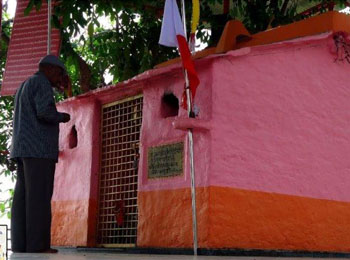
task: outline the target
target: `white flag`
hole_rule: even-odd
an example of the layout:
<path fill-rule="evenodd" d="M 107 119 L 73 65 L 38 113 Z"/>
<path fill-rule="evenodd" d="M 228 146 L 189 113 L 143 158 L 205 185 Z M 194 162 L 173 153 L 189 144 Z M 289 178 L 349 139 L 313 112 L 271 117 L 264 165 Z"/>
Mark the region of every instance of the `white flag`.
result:
<path fill-rule="evenodd" d="M 191 53 L 188 46 L 185 35 L 184 30 L 183 24 L 176 1 L 177 0 L 166 0 L 165 4 L 163 20 L 159 42 L 159 44 L 164 45 L 170 47 L 178 47 L 182 61 L 183 67 L 188 73 L 189 87 L 191 91 L 192 98 L 193 100 L 196 93 L 197 86 L 199 85 L 199 79 L 192 60 Z M 187 110 L 187 100 L 186 91 L 184 91 L 183 98 L 182 106 Z"/>
<path fill-rule="evenodd" d="M 184 29 L 182 20 L 179 11 L 176 0 L 166 0 L 165 5 L 162 25 L 160 37 L 159 42 L 159 44 L 164 45 L 170 47 L 178 47 L 178 43 L 177 36 L 181 35 L 181 36 L 185 37 Z"/>

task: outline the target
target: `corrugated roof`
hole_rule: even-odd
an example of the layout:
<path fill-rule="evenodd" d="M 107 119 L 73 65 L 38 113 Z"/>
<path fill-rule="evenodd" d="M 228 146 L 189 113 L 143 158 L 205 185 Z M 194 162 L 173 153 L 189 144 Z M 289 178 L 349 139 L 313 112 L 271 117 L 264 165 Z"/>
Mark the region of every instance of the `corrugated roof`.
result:
<path fill-rule="evenodd" d="M 48 16 L 48 8 L 46 1 L 43 2 L 42 7 L 38 13 L 34 7 L 28 16 L 24 16 L 24 11 L 30 0 L 18 0 L 12 33 L 8 50 L 7 58 L 3 82 L 2 81 L 1 96 L 14 95 L 21 83 L 38 70 L 38 63 L 41 58 L 47 54 L 47 38 Z M 58 29 L 52 29 L 52 36 L 51 53 L 58 56 L 60 47 L 60 33 Z"/>

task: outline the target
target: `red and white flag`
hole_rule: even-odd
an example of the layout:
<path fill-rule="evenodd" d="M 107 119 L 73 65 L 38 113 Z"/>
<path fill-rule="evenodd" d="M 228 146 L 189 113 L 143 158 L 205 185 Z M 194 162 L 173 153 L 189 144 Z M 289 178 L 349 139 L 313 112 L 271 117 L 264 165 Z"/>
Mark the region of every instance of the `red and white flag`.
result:
<path fill-rule="evenodd" d="M 189 85 L 192 95 L 192 101 L 196 93 L 197 86 L 199 85 L 199 79 L 192 60 L 190 51 L 185 36 L 183 23 L 180 15 L 176 0 L 166 0 L 165 4 L 164 13 L 161 31 L 159 42 L 159 44 L 164 45 L 170 47 L 178 47 L 181 56 L 182 62 L 184 68 L 187 72 L 189 81 Z M 183 106 L 187 109 L 186 95 L 184 95 L 184 99 Z"/>

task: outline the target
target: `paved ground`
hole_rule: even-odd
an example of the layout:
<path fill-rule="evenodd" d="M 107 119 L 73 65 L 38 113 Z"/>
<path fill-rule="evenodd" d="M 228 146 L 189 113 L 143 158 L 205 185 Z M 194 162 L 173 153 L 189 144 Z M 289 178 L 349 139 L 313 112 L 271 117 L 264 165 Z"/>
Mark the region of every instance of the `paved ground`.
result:
<path fill-rule="evenodd" d="M 164 259 L 169 260 L 216 260 L 220 259 L 224 260 L 229 259 L 243 260 L 264 259 L 277 259 L 275 258 L 267 258 L 245 257 L 237 257 L 215 256 L 199 256 L 195 257 L 186 255 L 156 255 L 134 254 L 122 254 L 110 253 L 72 252 L 62 252 L 62 251 L 57 254 L 35 254 L 19 253 L 13 254 L 9 256 L 9 260 L 160 260 Z"/>
<path fill-rule="evenodd" d="M 70 250 L 68 251 L 64 250 L 60 250 L 58 254 L 40 254 L 18 253 L 9 255 L 9 260 L 160 260 L 164 259 L 169 260 L 222 260 L 230 259 L 239 260 L 269 260 L 273 259 L 290 260 L 294 259 L 296 260 L 300 260 L 313 259 L 311 260 L 322 259 L 320 258 L 300 258 L 278 257 L 241 257 L 219 256 L 197 256 L 197 257 L 186 255 L 157 255 L 135 254 L 104 253 L 92 252 L 78 252 Z M 323 259 L 338 259 L 340 258 L 321 258 Z"/>

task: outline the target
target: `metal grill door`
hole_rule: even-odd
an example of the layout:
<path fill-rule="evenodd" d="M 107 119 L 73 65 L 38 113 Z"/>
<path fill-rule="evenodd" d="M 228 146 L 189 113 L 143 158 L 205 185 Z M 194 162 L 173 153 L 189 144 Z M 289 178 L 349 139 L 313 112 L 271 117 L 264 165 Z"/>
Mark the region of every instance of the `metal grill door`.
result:
<path fill-rule="evenodd" d="M 102 137 L 101 166 L 99 185 L 98 242 L 99 246 L 112 247 L 131 247 L 136 245 L 138 216 L 137 198 L 138 180 L 138 149 L 142 119 L 142 115 L 143 97 L 140 95 L 102 106 L 102 114 L 101 137 Z"/>

